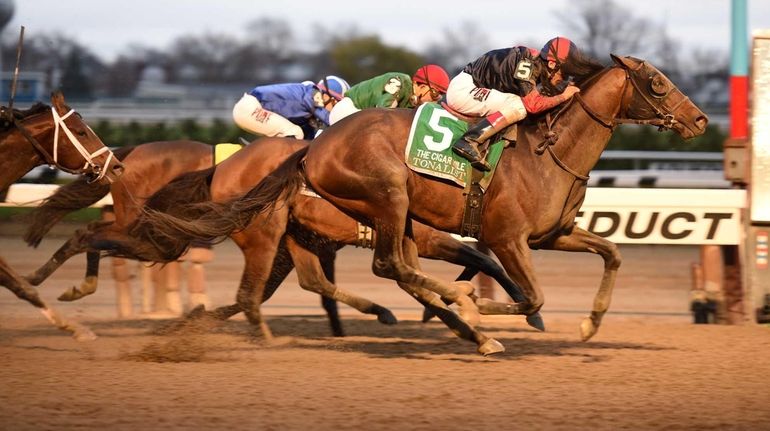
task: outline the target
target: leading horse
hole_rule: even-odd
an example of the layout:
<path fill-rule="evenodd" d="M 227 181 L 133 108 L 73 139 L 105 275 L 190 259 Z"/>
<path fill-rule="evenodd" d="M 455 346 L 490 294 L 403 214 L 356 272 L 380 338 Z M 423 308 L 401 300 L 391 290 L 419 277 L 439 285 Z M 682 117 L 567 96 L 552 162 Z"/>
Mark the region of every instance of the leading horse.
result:
<path fill-rule="evenodd" d="M 706 115 L 661 72 L 644 60 L 612 55 L 613 65 L 577 78 L 581 92 L 560 109 L 519 127 L 517 144 L 503 151 L 497 170 L 484 198 L 480 238 L 494 252 L 513 281 L 522 289 L 527 301 L 519 306 L 521 312 L 529 315 L 538 311 L 544 303 L 543 293 L 535 278 L 529 249 L 537 248 L 600 254 L 604 261 L 604 273 L 590 315 L 580 323 L 581 339 L 588 340 L 595 334 L 608 307 L 621 259 L 617 246 L 608 240 L 575 226 L 574 220 L 585 196 L 588 174 L 599 159 L 618 123 L 647 124 L 674 131 L 686 139 L 702 134 L 708 122 Z M 417 220 L 443 231 L 460 232 L 465 197 L 462 188 L 415 173 L 405 163 L 404 152 L 414 115 L 410 110 L 363 110 L 343 120 L 317 138 L 309 148 L 294 155 L 273 174 L 239 200 L 210 211 L 193 226 L 197 234 L 215 238 L 225 231 L 240 228 L 250 221 L 255 212 L 268 211 L 280 201 L 298 193 L 306 181 L 318 193 L 344 212 L 375 228 L 379 235 L 372 268 L 376 275 L 395 280 L 403 287 L 418 286 L 411 293 L 430 306 L 441 307 L 432 296 L 438 294 L 466 308 L 473 303 L 466 292 L 455 286 L 449 286 L 419 271 L 412 235 L 411 219 Z M 475 342 L 481 354 L 500 353 L 505 348 L 458 316 L 436 314 L 462 338 Z M 148 212 L 146 216 L 159 229 L 173 225 L 164 214 Z"/>
<path fill-rule="evenodd" d="M 68 107 L 61 92 L 54 92 L 51 97 L 52 107 L 39 102 L 26 111 L 13 110 L 12 112 L 4 111 L 2 117 L 4 121 L 0 132 L 0 191 L 4 190 L 34 167 L 44 164 L 72 173 L 86 175 L 90 181 L 114 182 L 121 174 L 123 166 L 119 161 L 75 111 Z M 49 321 L 61 329 L 69 331 L 78 339 L 86 339 L 93 338 L 93 334 L 85 328 L 67 321 L 60 316 L 42 300 L 34 289 L 0 257 L 0 284 L 8 288 L 18 297 L 39 308 Z"/>

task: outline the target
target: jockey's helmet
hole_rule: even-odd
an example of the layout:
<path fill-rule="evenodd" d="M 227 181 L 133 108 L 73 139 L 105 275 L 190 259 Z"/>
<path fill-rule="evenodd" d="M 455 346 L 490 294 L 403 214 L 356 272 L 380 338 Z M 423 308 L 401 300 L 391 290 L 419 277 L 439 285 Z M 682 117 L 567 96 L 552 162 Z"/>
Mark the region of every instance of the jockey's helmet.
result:
<path fill-rule="evenodd" d="M 332 75 L 328 75 L 317 83 L 317 88 L 323 93 L 327 94 L 339 102 L 343 98 L 345 93 L 351 88 L 347 81 L 337 76 Z"/>
<path fill-rule="evenodd" d="M 555 62 L 557 70 L 561 65 L 561 64 L 567 61 L 569 54 L 577 51 L 576 45 L 566 37 L 562 37 L 561 36 L 549 40 L 543 47 L 540 52 L 540 57 L 546 62 L 551 61 Z"/>
<path fill-rule="evenodd" d="M 442 94 L 446 93 L 449 83 L 449 77 L 446 71 L 440 66 L 433 64 L 429 64 L 421 67 L 416 71 L 412 78 L 413 82 L 428 85 L 433 90 L 437 91 Z"/>

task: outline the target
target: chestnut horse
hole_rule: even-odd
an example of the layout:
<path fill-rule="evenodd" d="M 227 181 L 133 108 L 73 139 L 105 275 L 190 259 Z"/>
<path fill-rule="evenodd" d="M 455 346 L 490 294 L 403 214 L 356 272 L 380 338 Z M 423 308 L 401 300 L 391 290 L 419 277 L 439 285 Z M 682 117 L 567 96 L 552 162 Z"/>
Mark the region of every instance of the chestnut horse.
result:
<path fill-rule="evenodd" d="M 220 308 L 210 313 L 217 318 L 227 318 L 241 311 L 269 337 L 270 333 L 260 314 L 259 306 L 272 295 L 291 270 L 296 267 L 300 285 L 304 288 L 343 302 L 365 313 L 372 313 L 370 301 L 356 298 L 333 285 L 333 261 L 336 250 L 345 245 L 357 244 L 358 238 L 358 227 L 356 222 L 338 211 L 322 198 L 298 195 L 291 203 L 283 206 L 269 220 L 257 218 L 242 231 L 233 234 L 232 238 L 242 249 L 247 262 L 235 305 Z M 189 190 L 196 190 L 209 183 L 213 202 L 225 202 L 245 193 L 294 152 L 306 146 L 305 142 L 275 138 L 256 141 L 208 172 L 191 173 L 175 180 L 148 200 L 147 207 L 174 213 L 174 209 L 192 201 Z M 422 257 L 441 260 L 467 267 L 461 276 L 463 280 L 468 280 L 479 271 L 494 277 L 515 301 L 523 299 L 519 290 L 492 259 L 448 235 L 416 222 L 415 233 L 418 254 Z M 175 235 L 158 242 L 159 248 L 142 250 L 157 260 L 169 260 L 180 252 L 192 238 Z M 325 301 L 324 307 L 329 315 L 335 335 L 342 335 L 334 301 Z M 543 324 L 539 313 L 527 320 L 531 326 L 543 330 Z M 383 318 L 383 310 L 378 305 L 374 309 L 380 321 L 389 322 L 391 317 Z M 130 253 L 136 253 L 141 246 L 137 245 Z M 187 213 L 183 217 L 194 218 L 194 214 Z"/>
<path fill-rule="evenodd" d="M 90 181 L 102 181 L 112 182 L 120 176 L 123 168 L 120 162 L 76 112 L 67 105 L 61 92 L 54 92 L 51 98 L 52 107 L 38 102 L 26 111 L 3 112 L 3 123 L 0 138 L 0 191 L 4 190 L 36 166 L 48 164 L 70 173 L 86 175 Z M 78 339 L 93 339 L 93 334 L 85 328 L 66 321 L 44 303 L 35 290 L 0 258 L 0 284 L 8 288 L 18 297 L 34 305 L 55 325 L 61 329 L 69 331 Z"/>
<path fill-rule="evenodd" d="M 97 288 L 100 255 L 98 250 L 89 251 L 90 236 L 94 231 L 107 230 L 121 231 L 135 220 L 148 197 L 179 175 L 213 166 L 214 159 L 212 146 L 201 142 L 185 140 L 151 142 L 116 150 L 116 154 L 125 165 L 125 172 L 120 181 L 95 187 L 90 186 L 83 180 L 77 180 L 62 186 L 29 215 L 30 223 L 24 238 L 29 245 L 36 247 L 48 231 L 68 213 L 90 206 L 108 194 L 112 194 L 115 222 L 94 221 L 84 230 L 78 230 L 44 265 L 26 278 L 33 285 L 39 285 L 70 257 L 88 251 L 86 277 L 79 287 L 74 285 L 60 296 L 58 300 L 67 301 L 76 300 L 95 292 Z"/>
<path fill-rule="evenodd" d="M 125 156 L 126 172 L 120 183 L 111 186 L 118 221 L 114 224 L 94 223 L 85 231 L 80 231 L 59 249 L 52 258 L 29 278 L 35 284 L 39 284 L 65 261 L 76 254 L 89 250 L 87 279 L 80 288 L 71 289 L 63 295 L 67 300 L 77 299 L 95 291 L 99 257 L 98 242 L 121 234 L 136 217 L 138 205 L 144 204 L 149 194 L 157 190 L 147 203 L 150 207 L 169 209 L 187 203 L 211 199 L 220 203 L 248 191 L 287 157 L 308 144 L 293 139 L 265 138 L 254 142 L 215 167 L 184 175 L 161 189 L 161 185 L 186 168 L 195 169 L 211 164 L 211 147 L 193 142 L 150 143 L 138 146 Z M 269 298 L 296 264 L 301 287 L 322 294 L 334 335 L 343 335 L 334 298 L 342 301 L 361 311 L 376 314 L 384 323 L 392 323 L 396 320 L 386 308 L 338 289 L 333 284 L 333 261 L 336 250 L 344 244 L 356 244 L 357 223 L 340 213 L 332 206 L 321 199 L 302 196 L 306 201 L 292 209 L 290 223 L 286 206 L 282 223 L 252 223 L 248 229 L 233 235 L 233 239 L 242 250 L 246 264 L 236 304 L 212 312 L 215 317 L 226 318 L 243 310 L 269 335 L 269 330 L 259 316 L 259 304 Z M 480 270 L 496 278 L 515 300 L 523 298 L 504 271 L 489 257 L 453 239 L 448 235 L 421 225 L 416 227 L 419 252 L 422 256 L 470 267 L 463 273 L 466 280 Z M 33 213 L 33 221 L 24 238 L 32 245 L 38 244 L 46 232 L 65 214 L 98 201 L 108 190 L 89 189 L 83 184 L 75 182 L 62 187 Z M 189 239 L 177 237 L 165 240 L 151 237 L 147 242 L 121 255 L 155 261 L 173 261 L 189 245 Z M 325 239 L 308 238 L 308 228 L 319 231 Z M 542 329 L 542 322 L 539 315 L 527 321 L 533 326 Z M 296 238 L 300 238 L 304 247 L 295 244 Z M 287 229 L 294 236 L 284 238 Z"/>
<path fill-rule="evenodd" d="M 649 124 L 674 131 L 686 139 L 704 133 L 708 119 L 663 73 L 642 59 L 612 56 L 615 65 L 577 77 L 581 92 L 556 111 L 519 126 L 517 144 L 504 150 L 495 174 L 484 198 L 480 238 L 494 252 L 513 281 L 522 289 L 527 300 L 516 308 L 527 315 L 537 312 L 545 302 L 532 267 L 530 248 L 597 253 L 604 259 L 604 274 L 589 317 L 580 322 L 581 338 L 586 341 L 595 334 L 608 307 L 621 258 L 616 244 L 576 226 L 573 222 L 584 198 L 588 175 L 605 148 L 617 123 Z M 463 188 L 416 173 L 408 168 L 403 157 L 414 111 L 371 109 L 349 116 L 321 134 L 307 150 L 300 151 L 239 200 L 210 208 L 203 216 L 182 226 L 166 213 L 150 211 L 142 217 L 149 229 L 177 232 L 183 227 L 188 233 L 204 238 L 218 238 L 225 232 L 244 227 L 258 211 L 268 211 L 278 203 L 297 194 L 307 181 L 317 193 L 354 218 L 375 228 L 379 235 L 372 268 L 376 275 L 395 280 L 416 297 L 442 314 L 436 313 L 459 337 L 475 342 L 482 355 L 504 351 L 503 346 L 445 308 L 435 295 L 454 301 L 471 316 L 475 304 L 461 286 L 449 286 L 419 271 L 411 220 L 417 220 L 442 231 L 460 232 L 464 203 Z"/>

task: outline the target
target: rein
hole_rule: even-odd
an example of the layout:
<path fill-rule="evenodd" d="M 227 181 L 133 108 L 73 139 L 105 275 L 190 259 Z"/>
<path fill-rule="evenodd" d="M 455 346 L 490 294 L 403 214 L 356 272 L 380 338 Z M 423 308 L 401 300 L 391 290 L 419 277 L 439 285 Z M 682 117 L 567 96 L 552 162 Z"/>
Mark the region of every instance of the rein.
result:
<path fill-rule="evenodd" d="M 64 121 L 75 112 L 72 108 L 67 114 L 60 116 L 53 106 L 51 108 L 52 116 L 54 127 L 53 155 L 49 153 L 29 131 L 24 127 L 23 122 L 14 117 L 12 122 L 22 135 L 41 155 L 48 165 L 73 174 L 79 174 L 89 169 L 98 176 L 88 182 L 98 181 L 104 177 L 107 171 L 93 161 L 95 158 L 106 152 L 108 153 L 107 159 L 104 166 L 108 166 L 114 156 L 114 154 L 105 146 L 91 153 L 85 148 L 69 129 Z M 72 145 L 80 154 L 83 158 L 85 162 L 83 166 L 80 170 L 75 170 L 62 166 L 58 161 L 58 152 L 59 132 L 62 129 Z"/>
<path fill-rule="evenodd" d="M 678 123 L 674 115 L 684 103 L 688 101 L 689 97 L 682 95 L 682 99 L 667 113 L 660 109 L 642 90 L 639 84 L 633 77 L 629 69 L 623 68 L 626 76 L 621 93 L 621 97 L 617 114 L 608 119 L 599 114 L 588 105 L 580 94 L 576 93 L 567 103 L 552 116 L 550 112 L 546 114 L 545 121 L 537 123 L 544 137 L 543 141 L 536 146 L 535 153 L 541 155 L 547 150 L 558 166 L 578 179 L 584 181 L 588 180 L 589 176 L 580 174 L 560 160 L 552 148 L 558 140 L 559 136 L 553 129 L 556 121 L 561 114 L 566 111 L 575 99 L 591 119 L 612 131 L 619 124 L 657 125 L 659 131 L 671 129 Z M 653 119 L 635 119 L 620 117 L 621 112 L 626 95 L 629 82 L 644 101 L 653 111 L 657 118 Z M 658 98 L 665 100 L 673 90 Z M 590 80 L 596 79 L 604 73 L 599 73 Z M 679 89 L 675 87 L 675 91 L 682 93 Z M 639 68 L 645 63 L 641 62 Z"/>

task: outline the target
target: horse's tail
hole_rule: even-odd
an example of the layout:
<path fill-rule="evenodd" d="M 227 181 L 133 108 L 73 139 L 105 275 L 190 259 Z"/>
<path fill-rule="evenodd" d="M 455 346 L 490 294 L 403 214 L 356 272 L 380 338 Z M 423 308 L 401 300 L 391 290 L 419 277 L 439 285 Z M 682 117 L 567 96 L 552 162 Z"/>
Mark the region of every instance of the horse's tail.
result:
<path fill-rule="evenodd" d="M 166 235 L 164 231 L 156 232 L 142 213 L 129 229 L 130 234 L 123 236 L 113 235 L 111 240 L 105 240 L 99 244 L 99 248 L 103 249 L 107 255 L 156 262 L 167 262 L 176 260 L 185 252 L 191 242 L 186 238 Z M 182 219 L 194 219 L 201 216 L 200 210 L 194 213 L 195 204 L 211 200 L 210 185 L 217 166 L 180 175 L 150 196 L 145 202 L 143 211 L 158 211 Z"/>
<path fill-rule="evenodd" d="M 303 180 L 299 172 L 300 162 L 306 153 L 308 148 L 303 148 L 289 157 L 276 170 L 243 196 L 224 203 L 218 203 L 209 201 L 183 205 L 165 211 L 146 207 L 129 233 L 135 238 L 156 243 L 159 247 L 167 252 L 167 260 L 177 257 L 183 253 L 192 241 L 221 242 L 234 232 L 245 229 L 250 223 L 255 214 L 271 211 L 277 203 L 293 195 L 303 185 Z"/>
<path fill-rule="evenodd" d="M 177 209 L 183 208 L 191 204 L 210 201 L 211 197 L 210 185 L 217 167 L 213 166 L 209 168 L 180 175 L 149 197 L 145 203 L 145 207 L 164 212 L 169 214 L 183 216 L 177 212 Z M 194 214 L 191 214 L 189 218 L 194 218 Z"/>
<path fill-rule="evenodd" d="M 43 200 L 43 203 L 29 214 L 31 222 L 23 237 L 27 244 L 36 248 L 50 229 L 66 215 L 77 210 L 89 207 L 107 195 L 110 191 L 110 184 L 89 184 L 86 178 L 81 176 L 72 182 L 59 187 L 55 193 Z M 122 147 L 114 151 L 115 156 L 121 161 L 137 147 L 131 146 L 129 147 Z"/>

